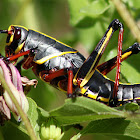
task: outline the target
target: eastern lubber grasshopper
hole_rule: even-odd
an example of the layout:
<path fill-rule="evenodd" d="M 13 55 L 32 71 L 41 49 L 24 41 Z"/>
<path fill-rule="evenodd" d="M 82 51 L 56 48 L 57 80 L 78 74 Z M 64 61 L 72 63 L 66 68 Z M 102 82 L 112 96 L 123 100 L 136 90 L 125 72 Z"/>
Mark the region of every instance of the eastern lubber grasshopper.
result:
<path fill-rule="evenodd" d="M 6 60 L 12 61 L 16 61 L 20 56 L 24 56 L 24 59 L 19 62 L 16 66 L 21 66 L 21 64 L 24 69 L 28 69 L 32 67 L 33 72 L 43 80 L 46 82 L 59 89 L 67 92 L 68 97 L 72 97 L 76 95 L 82 95 L 105 103 L 111 106 L 116 106 L 123 103 L 131 101 L 138 101 L 140 98 L 140 84 L 136 84 L 132 85 L 128 84 L 119 84 L 120 70 L 120 66 L 121 62 L 133 54 L 139 53 L 140 49 L 140 43 L 135 43 L 125 51 L 121 53 L 122 48 L 123 32 L 123 25 L 119 20 L 115 19 L 110 24 L 104 35 L 97 45 L 96 47 L 87 59 L 84 58 L 84 56 L 74 49 L 45 34 L 32 30 L 27 29 L 21 26 L 12 25 L 6 30 L 0 30 L 1 33 L 8 33 L 5 50 L 6 56 Z M 118 55 L 110 60 L 98 66 L 98 63 L 108 43 L 114 32 L 119 29 L 118 50 Z M 112 70 L 112 69 L 117 66 L 116 77 L 115 82 L 106 77 L 105 75 Z"/>

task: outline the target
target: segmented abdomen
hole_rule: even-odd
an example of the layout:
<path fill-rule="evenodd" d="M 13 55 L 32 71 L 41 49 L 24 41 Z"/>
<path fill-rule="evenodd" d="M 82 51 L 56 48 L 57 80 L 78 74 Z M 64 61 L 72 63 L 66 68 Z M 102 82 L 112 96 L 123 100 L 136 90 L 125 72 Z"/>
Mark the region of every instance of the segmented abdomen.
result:
<path fill-rule="evenodd" d="M 111 104 L 109 103 L 113 101 L 113 96 L 114 82 L 100 73 L 99 71 L 95 71 L 95 72 L 91 78 L 86 85 L 82 88 L 81 89 L 80 94 L 82 94 L 82 95 L 104 103 L 107 104 Z M 116 105 L 128 103 L 127 102 L 137 101 L 138 103 L 140 99 L 140 84 L 119 84 L 118 89 L 117 96 L 117 100 Z M 83 92 L 84 91 L 86 92 Z"/>
<path fill-rule="evenodd" d="M 126 83 L 126 85 L 122 84 L 120 84 L 118 88 L 118 92 L 117 95 L 118 101 L 122 101 L 124 102 L 131 101 L 135 101 L 133 100 L 139 101 L 140 99 L 140 84 L 127 85 Z"/>

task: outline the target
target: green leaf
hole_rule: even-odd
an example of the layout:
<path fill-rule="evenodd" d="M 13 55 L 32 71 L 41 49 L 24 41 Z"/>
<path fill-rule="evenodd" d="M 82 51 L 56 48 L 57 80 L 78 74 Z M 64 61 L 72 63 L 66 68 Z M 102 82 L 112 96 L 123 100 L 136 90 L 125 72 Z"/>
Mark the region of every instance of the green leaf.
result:
<path fill-rule="evenodd" d="M 49 117 L 49 113 L 43 109 L 39 107 L 38 108 L 39 112 L 40 110 L 40 115 L 44 117 Z"/>
<path fill-rule="evenodd" d="M 122 116 L 109 114 L 105 113 L 107 114 L 93 115 L 94 114 L 89 115 L 75 116 L 57 116 L 54 118 L 58 120 L 56 121 L 58 121 L 60 125 L 65 126 L 70 125 L 77 124 L 85 122 L 87 122 L 95 120 L 99 120 L 113 118 L 122 118 Z"/>
<path fill-rule="evenodd" d="M 139 9 L 140 7 L 139 0 L 123 0 L 123 3 L 124 1 L 126 5 L 127 4 L 133 8 L 134 9 L 135 8 Z"/>
<path fill-rule="evenodd" d="M 108 118 L 120 118 L 124 117 L 124 116 L 123 112 L 121 112 L 105 105 L 104 104 L 84 97 L 77 97 L 75 101 L 72 101 L 72 99 L 67 99 L 64 105 L 60 107 L 59 108 L 52 111 L 50 113 L 51 116 L 55 116 L 55 118 L 59 121 L 61 125 L 67 125 L 79 123 L 84 122 L 91 120 L 96 120 Z"/>
<path fill-rule="evenodd" d="M 29 106 L 28 117 L 33 128 L 34 128 L 34 132 L 35 131 L 37 136 L 39 137 L 39 132 L 41 124 L 46 121 L 49 116 L 49 113 L 43 109 L 37 106 L 37 103 L 36 105 L 35 101 L 28 97 L 27 100 L 28 98 Z"/>
<path fill-rule="evenodd" d="M 81 13 L 83 13 L 87 16 L 90 16 L 95 18 L 96 17 L 97 17 L 102 14 L 107 10 L 108 10 L 110 6 L 109 2 L 108 4 L 105 0 L 96 0 L 91 3 L 86 7 L 81 9 Z"/>
<path fill-rule="evenodd" d="M 39 118 L 37 109 L 37 105 L 34 100 L 30 99 L 32 98 L 27 97 L 29 105 L 29 109 L 27 113 L 28 117 L 30 121 L 31 125 L 33 128 L 37 136 L 39 136 L 38 132 L 40 127 L 38 123 L 38 118 Z M 24 133 L 28 135 L 27 131 L 25 127 L 24 122 L 18 123 L 14 121 L 9 123 L 13 124 L 12 125 L 20 130 Z"/>
<path fill-rule="evenodd" d="M 138 110 L 139 109 L 139 105 L 136 103 L 132 103 L 134 102 L 130 103 L 127 103 L 125 106 L 125 110 L 134 112 Z"/>
<path fill-rule="evenodd" d="M 27 97 L 29 104 L 28 117 L 30 121 L 31 125 L 33 128 L 35 132 L 37 137 L 39 138 L 39 133 L 40 127 L 43 121 L 45 121 L 49 115 L 48 112 L 37 106 L 37 105 L 34 100 L 30 99 L 32 98 Z M 25 127 L 22 121 L 21 123 L 18 127 L 18 129 L 19 129 L 23 132 L 27 134 L 26 128 Z"/>
<path fill-rule="evenodd" d="M 106 105 L 97 101 L 90 99 L 89 99 L 85 97 L 77 97 L 74 102 L 72 99 L 67 99 L 65 100 L 65 104 L 61 107 L 55 110 L 50 112 L 51 116 L 52 114 L 56 116 L 57 115 L 63 115 L 67 116 L 67 115 L 71 116 L 75 115 L 79 115 L 79 116 L 87 114 L 99 114 L 105 112 L 109 112 L 116 114 L 118 113 L 118 114 L 123 115 L 121 114 L 120 114 L 121 112 L 110 107 L 109 107 Z"/>
<path fill-rule="evenodd" d="M 126 137 L 130 139 L 130 138 L 133 139 L 139 139 L 140 135 L 140 128 L 136 122 L 123 119 L 119 118 L 111 118 L 113 119 L 108 119 L 93 121 L 90 123 L 89 124 L 85 129 L 81 131 L 81 134 L 84 135 L 88 133 L 100 134 L 114 137 L 115 138 L 124 139 Z"/>
<path fill-rule="evenodd" d="M 39 127 L 40 127 L 37 122 L 38 120 L 38 116 L 39 118 L 37 110 L 37 105 L 34 100 L 30 99 L 32 98 L 27 98 L 29 103 L 29 106 L 28 117 L 33 128 L 36 133 L 39 131 Z"/>
<path fill-rule="evenodd" d="M 129 63 L 125 62 L 122 63 L 121 72 L 125 78 L 126 78 L 129 83 L 139 83 L 140 79 L 139 81 L 140 78 L 140 74 L 139 71 L 136 70 L 134 66 Z M 133 64 L 135 63 L 134 61 Z"/>
<path fill-rule="evenodd" d="M 70 18 L 71 16 L 70 21 L 70 22 L 73 26 L 77 26 L 78 23 L 84 18 L 84 14 L 80 12 L 81 8 L 82 8 L 88 5 L 88 1 L 86 0 L 76 0 L 76 3 L 75 0 L 68 0 L 70 12 Z"/>
<path fill-rule="evenodd" d="M 69 3 L 70 15 L 70 22 L 72 26 L 74 26 L 82 28 L 88 27 L 88 28 L 94 25 L 97 19 L 103 20 L 102 22 L 104 22 L 104 20 L 102 19 L 100 19 L 103 14 L 110 8 L 111 11 L 110 12 L 112 11 L 110 7 L 110 3 L 109 3 L 104 0 L 96 0 L 92 1 L 86 0 L 77 0 L 75 3 L 75 0 L 69 0 L 68 3 Z"/>

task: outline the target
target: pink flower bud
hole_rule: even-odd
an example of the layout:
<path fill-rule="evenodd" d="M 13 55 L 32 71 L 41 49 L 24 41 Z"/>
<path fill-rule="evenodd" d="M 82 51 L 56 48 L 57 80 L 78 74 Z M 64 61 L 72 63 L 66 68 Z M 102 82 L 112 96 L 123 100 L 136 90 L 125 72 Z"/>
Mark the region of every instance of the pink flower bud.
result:
<path fill-rule="evenodd" d="M 6 64 L 1 58 L 0 60 L 0 71 L 2 74 L 7 84 L 12 92 L 14 96 L 25 113 L 27 113 L 28 109 L 29 109 L 29 105 L 25 95 L 24 94 L 22 86 L 21 77 L 18 71 L 15 66 L 11 63 Z M 8 107 L 13 113 L 16 120 L 18 121 L 22 120 L 21 119 L 18 112 L 9 95 L 5 89 L 3 92 L 3 96 Z"/>

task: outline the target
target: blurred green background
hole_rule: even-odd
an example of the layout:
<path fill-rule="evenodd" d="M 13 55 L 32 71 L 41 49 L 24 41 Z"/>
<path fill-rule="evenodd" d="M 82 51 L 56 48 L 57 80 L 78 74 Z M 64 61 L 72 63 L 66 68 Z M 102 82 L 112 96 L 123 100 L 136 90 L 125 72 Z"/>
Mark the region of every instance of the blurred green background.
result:
<path fill-rule="evenodd" d="M 82 18 L 77 14 L 79 6 L 85 5 L 89 2 L 93 2 L 94 0 L 48 0 L 0 0 L 0 29 L 6 29 L 12 24 L 21 25 L 26 27 L 30 29 L 34 29 L 47 34 L 77 49 L 86 57 L 88 56 L 97 44 L 100 39 L 103 35 L 111 21 L 115 18 L 118 18 L 124 25 L 124 33 L 123 50 L 124 50 L 137 41 L 126 25 L 126 24 L 116 10 L 114 5 L 111 3 L 110 5 L 108 0 L 104 0 L 106 4 L 102 9 L 100 15 L 98 12 L 93 16 L 91 15 L 94 9 L 89 9 L 93 7 L 83 8 L 84 18 Z M 37 78 L 38 84 L 36 88 L 32 88 L 27 96 L 32 97 L 39 106 L 48 111 L 59 106 L 59 105 L 63 104 L 66 97 L 66 95 L 43 82 Z M 140 69 L 139 63 L 140 61 L 140 54 L 128 59 L 125 63 L 122 64 L 122 72 L 121 77 L 123 82 L 130 82 L 132 83 L 139 82 L 140 74 L 139 75 Z M 116 55 L 117 50 L 118 31 L 113 36 L 113 37 L 109 43 L 100 63 L 105 61 Z M 123 1 L 134 19 L 139 23 L 140 14 L 139 13 L 139 6 L 132 0 L 123 0 Z M 0 36 L 0 53 L 4 54 L 4 50 L 6 35 L 2 34 Z M 29 70 L 23 70 L 22 75 L 26 75 L 30 79 L 36 78 L 31 69 Z M 111 79 L 115 79 L 115 70 L 114 70 L 108 75 Z"/>

